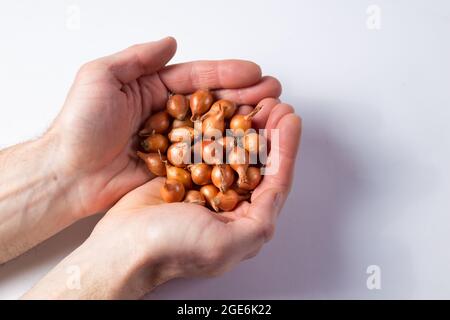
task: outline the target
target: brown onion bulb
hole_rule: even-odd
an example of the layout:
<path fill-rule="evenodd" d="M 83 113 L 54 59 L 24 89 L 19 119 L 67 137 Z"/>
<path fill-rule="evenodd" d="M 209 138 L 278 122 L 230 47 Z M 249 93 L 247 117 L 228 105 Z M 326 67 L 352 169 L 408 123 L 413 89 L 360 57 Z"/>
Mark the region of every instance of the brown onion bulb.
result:
<path fill-rule="evenodd" d="M 169 141 L 167 137 L 164 135 L 156 133 L 149 135 L 145 140 L 144 139 L 141 143 L 142 148 L 147 152 L 158 152 L 165 153 L 169 145 Z"/>
<path fill-rule="evenodd" d="M 184 185 L 185 189 L 191 189 L 192 187 L 192 180 L 189 171 L 185 170 L 185 169 L 174 166 L 171 165 L 166 162 L 166 173 L 167 179 L 174 180 L 176 180 L 180 182 Z"/>
<path fill-rule="evenodd" d="M 185 118 L 187 119 L 183 120 L 174 119 L 172 123 L 172 128 L 187 127 L 194 127 L 194 123 L 189 119 L 191 118 Z"/>
<path fill-rule="evenodd" d="M 232 189 L 238 193 L 240 195 L 249 195 L 249 190 L 242 189 L 238 187 L 237 182 L 236 182 L 231 186 L 231 190 Z"/>
<path fill-rule="evenodd" d="M 184 120 L 189 110 L 189 100 L 183 95 L 179 94 L 175 94 L 170 96 L 166 104 L 166 109 L 168 114 L 169 114 L 174 118 L 178 120 Z"/>
<path fill-rule="evenodd" d="M 251 128 L 252 126 L 252 118 L 261 110 L 262 106 L 263 105 L 257 105 L 249 114 L 245 115 L 239 114 L 234 115 L 230 122 L 230 129 L 234 131 L 238 131 L 242 130 L 244 132 Z"/>
<path fill-rule="evenodd" d="M 249 156 L 248 152 L 244 149 L 239 147 L 234 147 L 232 151 L 229 153 L 228 157 L 228 161 L 232 169 L 236 171 L 239 174 L 238 183 L 244 183 L 248 180 L 247 179 L 246 173 L 249 165 Z"/>
<path fill-rule="evenodd" d="M 218 143 L 223 146 L 224 150 L 224 154 L 226 154 L 231 151 L 235 147 L 236 143 L 236 141 L 235 137 L 229 136 L 225 136 L 218 139 L 217 142 Z"/>
<path fill-rule="evenodd" d="M 191 120 L 194 121 L 199 119 L 204 113 L 208 111 L 211 106 L 213 102 L 213 97 L 210 91 L 208 90 L 199 89 L 190 96 L 190 103 L 189 101 L 191 111 L 192 113 Z"/>
<path fill-rule="evenodd" d="M 166 179 L 165 184 L 161 187 L 160 191 L 160 195 L 164 201 L 169 203 L 174 202 L 179 202 L 183 200 L 185 193 L 185 189 L 182 183 L 176 180 Z"/>
<path fill-rule="evenodd" d="M 255 132 L 248 132 L 243 138 L 243 146 L 249 153 L 256 154 L 260 154 L 266 151 L 267 149 L 267 141 L 265 137 Z"/>
<path fill-rule="evenodd" d="M 223 162 L 223 147 L 216 141 L 212 141 L 204 140 L 201 145 L 202 147 L 202 158 L 205 163 L 213 165 L 216 164 L 222 164 Z"/>
<path fill-rule="evenodd" d="M 237 106 L 235 103 L 228 100 L 222 99 L 215 101 L 214 103 L 211 107 L 207 114 L 211 114 L 215 113 L 219 111 L 219 109 L 222 109 L 224 114 L 225 119 L 230 119 L 234 114 L 236 112 Z"/>
<path fill-rule="evenodd" d="M 245 182 L 239 181 L 236 182 L 237 187 L 241 189 L 250 191 L 255 189 L 261 181 L 262 177 L 261 173 L 261 169 L 257 167 L 248 167 L 246 175 L 246 180 Z"/>
<path fill-rule="evenodd" d="M 140 136 L 147 136 L 153 133 L 164 133 L 167 131 L 170 126 L 170 118 L 168 113 L 164 111 L 161 111 L 150 116 L 144 125 L 144 127 L 139 133 Z"/>
<path fill-rule="evenodd" d="M 158 154 L 159 153 L 145 153 L 138 151 L 137 152 L 137 156 L 145 162 L 147 167 L 150 172 L 157 176 L 165 176 L 166 174 L 166 167 L 164 161 L 165 160 L 167 159 L 166 156 Z"/>
<path fill-rule="evenodd" d="M 218 110 L 213 113 L 209 113 L 201 117 L 202 123 L 202 133 L 204 137 L 209 138 L 215 136 L 222 136 L 225 129 L 225 122 L 224 111 L 219 104 Z"/>
<path fill-rule="evenodd" d="M 214 197 L 212 202 L 220 209 L 227 212 L 230 211 L 234 210 L 238 203 L 249 198 L 249 195 L 240 195 L 235 191 L 232 189 L 230 189 L 225 192 L 220 192 Z"/>
<path fill-rule="evenodd" d="M 169 132 L 168 137 L 171 142 L 181 142 L 190 143 L 193 141 L 194 137 L 194 129 L 190 127 L 184 126 L 185 127 L 181 127 L 175 128 L 173 129 Z"/>
<path fill-rule="evenodd" d="M 200 185 L 206 185 L 211 183 L 211 174 L 212 170 L 211 166 L 208 165 L 204 163 L 196 163 L 198 164 L 194 164 L 187 166 L 190 171 L 192 180 L 195 184 Z"/>
<path fill-rule="evenodd" d="M 217 165 L 213 167 L 211 174 L 211 179 L 214 185 L 222 192 L 224 192 L 228 190 L 233 183 L 234 181 L 234 172 L 232 168 L 228 165 L 227 164 L 223 164 L 221 165 Z"/>
<path fill-rule="evenodd" d="M 184 200 L 184 202 L 189 203 L 198 204 L 204 206 L 206 205 L 206 200 L 204 196 L 200 191 L 194 190 L 189 190 L 186 194 Z"/>
<path fill-rule="evenodd" d="M 186 144 L 185 142 L 177 142 L 169 146 L 167 153 L 167 158 L 172 165 L 179 167 L 184 167 L 191 162 L 191 149 L 190 144 Z"/>
<path fill-rule="evenodd" d="M 209 206 L 217 212 L 219 211 L 219 209 L 213 200 L 219 192 L 219 191 L 214 185 L 210 184 L 208 185 L 206 185 L 200 188 L 200 192 L 202 193 L 206 200 Z"/>

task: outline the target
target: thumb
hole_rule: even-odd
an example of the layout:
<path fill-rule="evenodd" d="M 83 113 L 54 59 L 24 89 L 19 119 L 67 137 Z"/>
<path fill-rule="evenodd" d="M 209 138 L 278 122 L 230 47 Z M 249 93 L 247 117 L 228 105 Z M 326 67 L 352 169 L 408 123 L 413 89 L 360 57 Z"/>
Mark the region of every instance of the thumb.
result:
<path fill-rule="evenodd" d="M 87 64 L 87 66 L 93 65 L 93 68 L 97 69 L 103 69 L 108 72 L 109 72 L 118 80 L 123 83 L 127 83 L 136 79 L 144 75 L 147 75 L 156 72 L 164 66 L 175 54 L 177 45 L 176 40 L 172 37 L 167 37 L 157 41 L 134 45 L 126 49 L 111 55 L 93 61 Z"/>

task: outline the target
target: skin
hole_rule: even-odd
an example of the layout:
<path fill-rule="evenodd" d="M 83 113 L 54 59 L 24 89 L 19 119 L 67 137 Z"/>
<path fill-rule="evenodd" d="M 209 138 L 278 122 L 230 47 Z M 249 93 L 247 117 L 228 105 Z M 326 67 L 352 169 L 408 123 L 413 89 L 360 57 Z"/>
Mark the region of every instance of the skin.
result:
<path fill-rule="evenodd" d="M 255 255 L 264 243 L 272 237 L 276 218 L 289 192 L 301 130 L 301 119 L 293 113 L 293 108 L 275 99 L 281 94 L 281 86 L 275 78 L 261 76 L 261 69 L 252 62 L 235 60 L 213 61 L 201 61 L 165 66 L 177 50 L 174 38 L 166 38 L 159 41 L 134 46 L 112 55 L 88 63 L 80 69 L 61 111 L 49 130 L 39 139 L 9 148 L 0 153 L 0 264 L 17 256 L 79 219 L 103 211 L 107 212 L 84 243 L 58 265 L 29 291 L 23 298 L 102 299 L 138 298 L 156 286 L 173 278 L 216 275 L 228 270 L 240 261 Z M 135 134 L 151 113 L 163 109 L 169 91 L 186 94 L 205 87 L 212 89 L 216 97 L 236 101 L 239 105 L 261 103 L 265 106 L 254 119 L 257 127 L 278 128 L 283 145 L 272 151 L 280 154 L 280 171 L 275 175 L 265 177 L 252 196 L 251 203 L 244 202 L 233 212 L 217 215 L 205 208 L 192 204 L 180 203 L 164 204 L 158 193 L 164 179 L 153 177 L 135 155 L 136 143 Z M 74 288 L 68 284 L 70 270 L 74 271 L 80 285 Z"/>

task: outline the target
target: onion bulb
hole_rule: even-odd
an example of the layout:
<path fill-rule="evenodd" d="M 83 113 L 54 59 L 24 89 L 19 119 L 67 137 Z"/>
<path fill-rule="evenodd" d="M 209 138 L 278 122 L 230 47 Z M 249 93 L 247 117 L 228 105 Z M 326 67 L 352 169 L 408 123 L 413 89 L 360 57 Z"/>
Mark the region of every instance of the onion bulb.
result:
<path fill-rule="evenodd" d="M 248 132 L 243 138 L 243 146 L 249 153 L 254 154 L 261 154 L 267 150 L 267 141 L 265 137 L 255 132 Z"/>
<path fill-rule="evenodd" d="M 222 192 L 224 192 L 228 190 L 233 183 L 234 181 L 234 172 L 232 168 L 228 165 L 226 164 L 220 164 L 222 165 L 217 165 L 213 167 L 211 174 L 211 179 L 214 185 Z"/>
<path fill-rule="evenodd" d="M 262 177 L 261 173 L 261 169 L 257 167 L 248 167 L 246 175 L 246 180 L 245 182 L 239 181 L 236 182 L 237 187 L 241 189 L 250 191 L 255 189 L 261 181 Z"/>
<path fill-rule="evenodd" d="M 174 118 L 178 120 L 184 120 L 189 110 L 189 100 L 183 95 L 179 94 L 175 94 L 170 96 L 166 104 L 166 109 L 168 114 L 169 114 Z"/>
<path fill-rule="evenodd" d="M 192 113 L 191 120 L 194 121 L 198 120 L 204 113 L 208 111 L 211 106 L 213 102 L 213 97 L 210 91 L 209 90 L 199 89 L 190 96 L 190 101 L 189 101 L 191 112 Z"/>
<path fill-rule="evenodd" d="M 201 117 L 202 123 L 202 132 L 203 136 L 207 138 L 213 137 L 222 137 L 223 133 L 225 129 L 225 121 L 224 112 L 220 104 L 217 111 L 213 113 L 209 113 L 209 112 Z"/>
<path fill-rule="evenodd" d="M 163 111 L 156 113 L 149 117 L 147 121 L 145 122 L 144 127 L 139 133 L 140 136 L 147 136 L 153 133 L 164 133 L 169 129 L 170 125 L 170 118 L 168 113 L 164 111 Z"/>
<path fill-rule="evenodd" d="M 164 201 L 169 203 L 174 202 L 179 202 L 183 200 L 185 193 L 185 189 L 182 183 L 176 180 L 166 179 L 165 184 L 161 187 L 160 191 L 160 195 Z"/>
<path fill-rule="evenodd" d="M 181 142 L 190 143 L 193 141 L 194 137 L 194 129 L 190 127 L 186 126 L 182 127 L 178 127 L 173 129 L 169 132 L 168 137 L 171 142 Z"/>
<path fill-rule="evenodd" d="M 142 148 L 147 152 L 158 152 L 165 153 L 169 145 L 169 141 L 167 137 L 164 135 L 156 133 L 149 135 L 145 140 L 144 139 L 141 143 Z"/>
<path fill-rule="evenodd" d="M 183 120 L 174 119 L 172 123 L 172 129 L 182 127 L 194 127 L 194 123 L 189 119 L 191 118 L 187 118 Z"/>
<path fill-rule="evenodd" d="M 191 162 L 191 145 L 184 142 L 177 142 L 169 146 L 167 153 L 167 158 L 172 165 L 179 167 L 184 167 Z"/>
<path fill-rule="evenodd" d="M 224 114 L 224 118 L 226 119 L 230 119 L 234 114 L 237 108 L 236 104 L 235 103 L 228 100 L 222 99 L 221 99 L 215 102 L 214 103 L 206 114 L 213 114 L 219 111 L 219 109 L 222 109 Z"/>
<path fill-rule="evenodd" d="M 150 172 L 157 176 L 165 176 L 166 174 L 166 169 L 164 161 L 165 160 L 167 159 L 166 156 L 158 154 L 159 153 L 145 153 L 138 151 L 137 152 L 138 157 L 144 161 L 147 167 Z"/>
<path fill-rule="evenodd" d="M 247 115 L 237 114 L 233 116 L 230 122 L 230 129 L 235 132 L 240 131 L 245 132 L 252 127 L 252 118 L 261 110 L 262 106 L 263 105 L 258 105 L 248 114 Z"/>
<path fill-rule="evenodd" d="M 192 180 L 195 184 L 200 185 L 206 185 L 211 183 L 211 176 L 212 168 L 208 164 L 202 163 L 197 163 L 188 166 L 189 172 L 190 170 Z"/>
<path fill-rule="evenodd" d="M 220 209 L 227 212 L 234 210 L 238 203 L 249 198 L 249 195 L 240 195 L 235 191 L 232 189 L 230 189 L 225 192 L 220 192 L 214 197 L 212 202 Z"/>
<path fill-rule="evenodd" d="M 204 206 L 206 205 L 206 200 L 204 196 L 200 191 L 194 190 L 189 190 L 186 194 L 184 200 L 184 202 L 189 203 L 198 204 Z"/>
<path fill-rule="evenodd" d="M 208 185 L 206 185 L 200 188 L 200 192 L 202 193 L 206 200 L 209 206 L 217 212 L 219 211 L 219 209 L 213 200 L 219 192 L 219 191 L 214 185 L 210 184 Z"/>
<path fill-rule="evenodd" d="M 176 180 L 180 182 L 184 185 L 185 189 L 191 189 L 192 187 L 192 180 L 189 171 L 185 170 L 185 169 L 170 165 L 170 164 L 166 162 L 166 173 L 167 179 L 174 180 Z"/>
<path fill-rule="evenodd" d="M 248 152 L 244 149 L 239 147 L 234 147 L 232 151 L 229 153 L 228 157 L 228 161 L 232 169 L 236 171 L 239 174 L 238 183 L 243 183 L 247 182 L 247 175 L 246 175 L 249 164 L 249 156 Z"/>

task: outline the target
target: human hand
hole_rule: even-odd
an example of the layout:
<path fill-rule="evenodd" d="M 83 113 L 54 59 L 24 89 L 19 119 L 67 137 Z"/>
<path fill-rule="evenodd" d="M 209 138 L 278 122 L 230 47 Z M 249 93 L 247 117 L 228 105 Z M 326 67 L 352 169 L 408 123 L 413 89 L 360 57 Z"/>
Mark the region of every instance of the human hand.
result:
<path fill-rule="evenodd" d="M 254 119 L 257 128 L 279 129 L 280 145 L 272 145 L 269 159 L 278 159 L 276 174 L 265 176 L 261 183 L 252 193 L 251 202 L 243 202 L 232 212 L 226 212 L 218 214 L 198 205 L 185 203 L 164 203 L 160 197 L 159 191 L 164 179 L 158 177 L 124 196 L 100 221 L 87 241 L 55 269 L 24 297 L 29 298 L 40 298 L 44 289 L 52 298 L 138 298 L 159 284 L 177 277 L 210 276 L 223 273 L 242 260 L 254 256 L 265 242 L 273 236 L 276 219 L 290 190 L 301 130 L 301 121 L 289 105 L 279 103 L 277 99 L 265 99 L 260 103 L 265 106 Z M 82 290 L 74 291 L 61 287 L 59 278 L 66 275 L 64 271 L 70 264 L 80 266 L 81 279 L 85 279 Z"/>
<path fill-rule="evenodd" d="M 139 161 L 135 154 L 137 148 L 136 133 L 143 123 L 153 111 L 163 109 L 169 93 L 173 92 L 187 94 L 199 88 L 210 88 L 218 98 L 227 98 L 239 104 L 253 104 L 265 97 L 279 97 L 282 88 L 274 77 L 261 77 L 261 68 L 252 62 L 235 60 L 189 62 L 165 67 L 176 51 L 176 41 L 172 38 L 166 38 L 159 41 L 133 46 L 123 51 L 85 64 L 78 73 L 62 110 L 46 136 L 57 144 L 55 156 L 58 160 L 63 175 L 74 177 L 76 188 L 75 202 L 79 208 L 77 215 L 81 217 L 108 209 L 127 192 L 141 185 L 153 177 Z"/>

